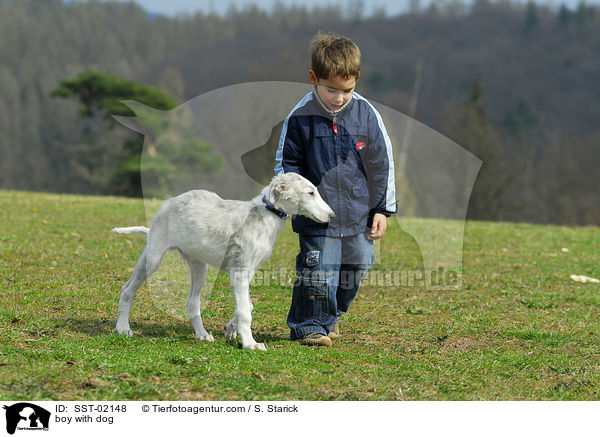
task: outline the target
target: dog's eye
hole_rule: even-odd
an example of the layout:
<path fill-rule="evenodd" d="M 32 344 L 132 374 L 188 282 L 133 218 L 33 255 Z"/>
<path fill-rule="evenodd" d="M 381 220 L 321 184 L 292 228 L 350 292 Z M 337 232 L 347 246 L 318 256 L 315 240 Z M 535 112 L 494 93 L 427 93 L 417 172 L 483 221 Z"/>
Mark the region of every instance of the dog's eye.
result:
<path fill-rule="evenodd" d="M 315 195 L 314 191 L 312 191 L 308 193 L 309 195 L 314 196 Z"/>

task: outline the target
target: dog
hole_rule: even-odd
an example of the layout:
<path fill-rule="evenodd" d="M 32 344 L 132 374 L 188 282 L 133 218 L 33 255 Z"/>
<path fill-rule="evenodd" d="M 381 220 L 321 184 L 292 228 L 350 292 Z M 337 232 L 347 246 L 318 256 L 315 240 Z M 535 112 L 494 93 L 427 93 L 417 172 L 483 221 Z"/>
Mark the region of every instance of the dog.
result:
<path fill-rule="evenodd" d="M 117 233 L 138 233 L 147 234 L 146 246 L 139 259 L 130 278 L 122 288 L 116 326 L 117 333 L 129 336 L 133 335 L 129 325 L 129 316 L 134 298 L 140 285 L 157 270 L 166 251 L 170 249 L 177 249 L 190 268 L 191 289 L 187 305 L 189 317 L 197 339 L 212 342 L 215 338 L 203 326 L 200 307 L 202 289 L 206 278 L 208 265 L 224 270 L 228 273 L 235 300 L 235 316 L 225 324 L 225 338 L 234 340 L 239 332 L 243 348 L 251 350 L 266 350 L 264 343 L 256 343 L 251 332 L 251 313 L 253 308 L 249 293 L 249 285 L 257 268 L 270 257 L 277 236 L 289 215 L 302 215 L 320 223 L 325 223 L 335 216 L 333 211 L 321 197 L 316 187 L 308 180 L 296 173 L 286 173 L 275 176 L 259 195 L 250 201 L 224 200 L 215 193 L 203 190 L 192 190 L 165 201 L 149 227 L 140 226 L 111 229 Z"/>

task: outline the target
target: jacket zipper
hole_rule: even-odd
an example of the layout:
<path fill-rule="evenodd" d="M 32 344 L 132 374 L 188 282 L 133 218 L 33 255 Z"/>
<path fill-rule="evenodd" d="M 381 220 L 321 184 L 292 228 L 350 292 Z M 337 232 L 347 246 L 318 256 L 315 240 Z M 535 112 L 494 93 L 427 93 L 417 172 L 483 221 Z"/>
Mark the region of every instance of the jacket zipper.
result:
<path fill-rule="evenodd" d="M 338 191 L 338 198 L 341 202 L 342 198 L 341 193 L 341 183 L 340 176 L 341 164 L 341 160 L 340 156 L 336 153 L 337 169 Z M 337 118 L 334 114 L 332 121 L 333 125 L 332 123 L 334 145 L 337 146 L 336 138 L 336 134 L 338 134 Z M 342 214 L 343 208 L 340 203 L 340 214 L 341 212 L 340 221 L 340 238 L 344 237 L 342 229 L 344 221 Z"/>

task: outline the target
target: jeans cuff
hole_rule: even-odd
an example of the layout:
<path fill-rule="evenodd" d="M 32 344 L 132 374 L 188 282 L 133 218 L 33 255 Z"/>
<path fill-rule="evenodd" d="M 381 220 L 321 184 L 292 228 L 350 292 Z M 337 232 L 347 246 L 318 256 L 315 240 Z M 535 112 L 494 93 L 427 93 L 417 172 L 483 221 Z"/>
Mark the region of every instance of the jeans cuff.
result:
<path fill-rule="evenodd" d="M 302 327 L 292 328 L 290 332 L 290 340 L 297 340 L 302 338 L 310 334 L 315 333 L 320 333 L 324 335 L 328 335 L 323 328 L 319 326 L 306 326 Z"/>

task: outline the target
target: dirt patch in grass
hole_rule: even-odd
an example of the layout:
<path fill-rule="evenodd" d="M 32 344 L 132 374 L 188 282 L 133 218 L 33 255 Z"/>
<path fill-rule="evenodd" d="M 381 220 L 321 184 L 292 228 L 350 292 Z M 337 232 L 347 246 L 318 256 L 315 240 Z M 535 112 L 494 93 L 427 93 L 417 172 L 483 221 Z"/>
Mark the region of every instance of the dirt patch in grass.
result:
<path fill-rule="evenodd" d="M 442 341 L 441 342 L 443 351 L 466 351 L 476 349 L 480 349 L 485 348 L 489 346 L 489 341 L 480 338 L 466 337 L 461 337 L 452 335 Z"/>

